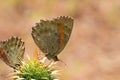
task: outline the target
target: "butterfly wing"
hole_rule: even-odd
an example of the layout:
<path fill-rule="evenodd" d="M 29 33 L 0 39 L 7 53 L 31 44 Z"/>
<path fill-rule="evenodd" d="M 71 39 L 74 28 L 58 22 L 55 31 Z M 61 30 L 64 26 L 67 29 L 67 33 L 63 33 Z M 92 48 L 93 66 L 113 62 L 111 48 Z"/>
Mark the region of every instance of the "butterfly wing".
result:
<path fill-rule="evenodd" d="M 73 19 L 72 18 L 67 16 L 62 16 L 64 17 L 60 17 L 57 19 L 55 19 L 56 22 L 59 26 L 58 25 L 59 29 L 60 36 L 59 43 L 59 50 L 56 52 L 59 53 L 63 50 L 67 43 L 70 37 L 72 31 L 73 25 Z"/>
<path fill-rule="evenodd" d="M 21 65 L 22 64 L 21 61 L 22 61 L 25 49 L 24 43 L 25 42 L 21 41 L 21 39 L 17 37 L 13 37 L 11 38 L 6 41 L 4 41 L 0 42 L 0 56 L 3 61 L 8 65 L 13 68 L 17 68 L 16 67 Z"/>
<path fill-rule="evenodd" d="M 73 24 L 73 19 L 69 17 L 63 16 L 59 17 L 58 17 L 52 20 L 41 20 L 39 24 L 38 22 L 35 27 L 32 28 L 32 33 L 31 33 L 34 40 L 38 47 L 40 48 L 42 52 L 46 54 L 46 57 L 49 59 L 54 59 L 52 60 L 56 61 L 58 60 L 57 56 L 64 48 L 68 41 L 72 30 Z"/>

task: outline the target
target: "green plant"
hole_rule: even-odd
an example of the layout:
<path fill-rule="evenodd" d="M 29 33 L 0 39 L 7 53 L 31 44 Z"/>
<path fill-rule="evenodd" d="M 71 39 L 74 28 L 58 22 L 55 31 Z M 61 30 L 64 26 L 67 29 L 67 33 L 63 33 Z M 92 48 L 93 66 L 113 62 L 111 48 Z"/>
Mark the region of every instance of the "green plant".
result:
<path fill-rule="evenodd" d="M 32 60 L 27 63 L 24 63 L 22 67 L 21 65 L 21 68 L 15 71 L 15 75 L 13 77 L 14 80 L 59 80 L 53 75 L 56 74 L 57 71 L 53 69 L 53 66 L 52 68 L 53 64 L 52 66 L 44 64 L 44 62 L 40 62 L 39 60 Z"/>

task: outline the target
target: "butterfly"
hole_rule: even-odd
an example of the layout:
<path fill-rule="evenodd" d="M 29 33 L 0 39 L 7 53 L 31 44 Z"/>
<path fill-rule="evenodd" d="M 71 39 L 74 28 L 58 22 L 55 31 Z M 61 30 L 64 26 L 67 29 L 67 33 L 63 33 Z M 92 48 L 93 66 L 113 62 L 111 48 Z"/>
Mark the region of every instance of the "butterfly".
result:
<path fill-rule="evenodd" d="M 64 48 L 66 45 L 70 37 L 72 31 L 73 25 L 73 19 L 71 17 L 67 16 L 62 16 L 49 20 L 40 20 L 40 23 L 36 23 L 36 24 L 33 28 L 32 26 L 32 30 L 31 34 L 33 38 L 33 39 L 36 44 L 45 55 L 49 60 L 59 61 L 58 57 L 57 56 Z"/>
<path fill-rule="evenodd" d="M 23 64 L 22 63 L 21 60 L 22 62 L 23 58 L 25 49 L 24 43 L 20 38 L 16 37 L 11 37 L 11 38 L 5 41 L 1 41 L 0 44 L 0 56 L 1 60 L 3 60 L 6 64 L 15 69 L 16 69 Z"/>

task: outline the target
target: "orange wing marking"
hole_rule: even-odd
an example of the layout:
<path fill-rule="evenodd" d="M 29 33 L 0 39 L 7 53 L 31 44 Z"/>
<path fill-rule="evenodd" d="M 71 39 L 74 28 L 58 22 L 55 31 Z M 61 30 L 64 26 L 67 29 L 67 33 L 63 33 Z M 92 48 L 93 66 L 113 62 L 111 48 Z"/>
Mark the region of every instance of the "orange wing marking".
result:
<path fill-rule="evenodd" d="M 59 40 L 59 49 L 60 49 L 64 41 L 65 35 L 64 34 L 64 30 L 62 26 L 59 26 L 60 39 Z"/>
<path fill-rule="evenodd" d="M 2 49 L 0 50 L 0 54 L 1 56 L 3 61 L 7 63 L 9 63 L 9 60 L 7 59 L 5 51 Z"/>

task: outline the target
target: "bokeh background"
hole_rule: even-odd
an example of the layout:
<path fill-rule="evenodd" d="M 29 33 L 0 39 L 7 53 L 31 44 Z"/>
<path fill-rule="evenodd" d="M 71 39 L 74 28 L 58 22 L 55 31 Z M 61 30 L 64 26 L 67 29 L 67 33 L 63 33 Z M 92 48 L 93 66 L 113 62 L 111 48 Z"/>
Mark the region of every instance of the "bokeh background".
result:
<path fill-rule="evenodd" d="M 11 36 L 20 36 L 25 42 L 26 51 L 25 54 L 25 60 L 26 58 L 26 54 L 30 55 L 32 59 L 34 54 L 38 49 L 31 37 L 31 28 L 36 24 L 34 23 L 39 22 L 40 19 L 47 19 L 59 16 L 70 16 L 74 18 L 74 25 L 71 37 L 67 45 L 64 50 L 63 50 L 59 56 L 59 57 L 63 62 L 67 64 L 66 69 L 65 66 L 59 66 L 62 70 L 58 76 L 59 80 L 120 80 L 120 0 L 0 0 L 0 40 L 5 40 L 9 38 Z M 0 80 L 8 80 L 8 74 L 13 72 L 13 70 L 2 61 L 0 59 Z"/>

